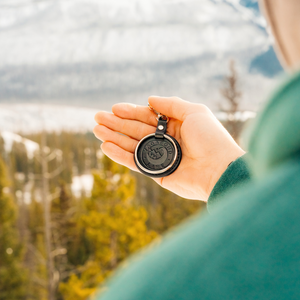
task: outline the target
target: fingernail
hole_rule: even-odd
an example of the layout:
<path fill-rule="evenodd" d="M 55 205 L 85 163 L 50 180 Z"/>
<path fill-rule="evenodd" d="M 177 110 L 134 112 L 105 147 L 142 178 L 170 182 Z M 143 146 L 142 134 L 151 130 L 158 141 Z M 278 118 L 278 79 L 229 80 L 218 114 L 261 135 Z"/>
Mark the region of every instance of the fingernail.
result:
<path fill-rule="evenodd" d="M 98 125 L 94 127 L 93 132 L 96 138 L 103 142 L 103 140 L 97 136 L 96 132 L 96 128 L 100 126 Z"/>

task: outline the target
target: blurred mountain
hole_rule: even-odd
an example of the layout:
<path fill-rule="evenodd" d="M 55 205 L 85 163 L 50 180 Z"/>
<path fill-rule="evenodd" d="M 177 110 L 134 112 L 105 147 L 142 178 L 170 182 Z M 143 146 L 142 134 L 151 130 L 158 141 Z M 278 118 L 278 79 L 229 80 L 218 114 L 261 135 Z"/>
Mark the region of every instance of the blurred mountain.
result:
<path fill-rule="evenodd" d="M 87 106 L 108 109 L 113 103 L 123 101 L 146 104 L 149 95 L 154 94 L 169 96 L 174 95 L 193 101 L 202 102 L 214 109 L 221 98 L 219 91 L 224 76 L 228 71 L 228 61 L 233 58 L 236 60 L 244 94 L 244 108 L 252 110 L 256 110 L 263 96 L 274 82 L 274 77 L 282 71 L 272 49 L 265 27 L 265 23 L 258 10 L 257 1 L 251 0 L 82 0 L 0 0 L 0 103 L 15 103 L 19 102 Z"/>

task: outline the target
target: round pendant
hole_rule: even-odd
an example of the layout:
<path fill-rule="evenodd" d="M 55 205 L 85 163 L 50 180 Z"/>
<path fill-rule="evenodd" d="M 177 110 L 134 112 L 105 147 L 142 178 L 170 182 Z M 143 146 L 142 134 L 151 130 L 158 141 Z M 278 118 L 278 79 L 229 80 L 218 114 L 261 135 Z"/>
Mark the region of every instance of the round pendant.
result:
<path fill-rule="evenodd" d="M 176 139 L 166 134 L 158 138 L 154 133 L 145 137 L 140 141 L 135 150 L 134 160 L 136 165 L 141 172 L 146 175 L 152 177 L 158 178 L 167 176 L 171 174 L 176 170 L 180 163 L 182 155 L 180 146 Z"/>

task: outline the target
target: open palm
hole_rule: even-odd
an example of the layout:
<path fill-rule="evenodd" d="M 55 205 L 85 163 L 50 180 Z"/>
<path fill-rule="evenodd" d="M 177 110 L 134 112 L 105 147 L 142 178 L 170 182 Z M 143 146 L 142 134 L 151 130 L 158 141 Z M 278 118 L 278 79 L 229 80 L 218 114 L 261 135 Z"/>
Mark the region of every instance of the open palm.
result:
<path fill-rule="evenodd" d="M 168 125 L 167 133 L 175 138 L 180 144 L 182 151 L 182 160 L 177 170 L 170 175 L 162 178 L 155 178 L 154 180 L 163 187 L 185 198 L 192 199 L 202 200 L 206 201 L 212 189 L 230 162 L 244 154 L 244 151 L 239 147 L 221 124 L 206 106 L 185 101 L 176 97 L 153 97 L 149 97 L 149 104 L 156 110 L 170 118 Z M 97 137 L 104 142 L 101 146 L 103 152 L 113 160 L 135 171 L 138 171 L 133 158 L 135 149 L 139 141 L 145 136 L 155 132 L 157 123 L 156 115 L 145 106 L 140 106 L 124 103 L 113 105 L 112 113 L 102 111 L 96 114 L 95 119 L 99 125 L 95 127 L 94 132 Z"/>

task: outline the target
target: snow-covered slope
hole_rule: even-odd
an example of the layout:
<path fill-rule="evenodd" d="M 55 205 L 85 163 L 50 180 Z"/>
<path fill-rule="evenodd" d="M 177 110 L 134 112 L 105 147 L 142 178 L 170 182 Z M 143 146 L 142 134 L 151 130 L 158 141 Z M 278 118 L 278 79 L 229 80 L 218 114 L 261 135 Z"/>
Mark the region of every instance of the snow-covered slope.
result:
<path fill-rule="evenodd" d="M 20 104 L 0 104 L 0 134 L 4 133 L 7 142 L 6 146 L 9 153 L 13 141 L 21 142 L 21 137 L 12 133 L 8 134 L 7 132 L 17 132 L 26 133 L 39 132 L 44 129 L 47 131 L 58 131 L 84 132 L 88 131 L 91 132 L 96 124 L 94 117 L 98 110 L 90 108 L 66 106 L 52 105 Z M 244 111 L 236 114 L 237 120 L 245 121 L 250 118 L 254 118 L 256 114 L 254 112 Z M 224 112 L 216 112 L 215 115 L 221 121 L 226 120 L 227 116 Z M 37 147 L 28 143 L 28 151 L 35 151 Z"/>
<path fill-rule="evenodd" d="M 209 52 L 221 55 L 227 52 L 239 52 L 267 44 L 264 32 L 260 32 L 251 22 L 258 23 L 250 10 L 238 4 L 232 5 L 237 1 L 187 0 L 178 1 L 146 0 L 128 0 L 110 1 L 88 0 L 66 0 L 64 1 L 46 1 L 33 5 L 10 10 L 10 14 L 1 16 L 2 26 L 0 58 L 6 58 L 0 62 L 12 65 L 29 64 L 38 65 L 62 63 L 79 63 L 87 61 L 102 61 L 113 63 L 131 61 L 148 62 L 157 61 L 172 61 L 205 54 Z"/>
<path fill-rule="evenodd" d="M 12 132 L 6 131 L 0 131 L 0 135 L 1 137 L 4 141 L 4 147 L 6 152 L 11 152 L 13 143 L 15 142 L 24 144 L 25 148 L 26 148 L 27 154 L 29 158 L 33 158 L 35 154 L 35 152 L 39 150 L 39 144 L 23 137 L 19 135 Z"/>
<path fill-rule="evenodd" d="M 94 120 L 94 116 L 98 110 L 94 109 L 78 107 L 53 105 L 20 104 L 15 104 L 11 105 L 7 104 L 0 104 L 0 132 L 6 131 L 13 132 L 29 133 L 32 132 L 39 132 L 45 129 L 47 131 L 60 131 L 62 130 L 76 132 L 81 132 L 92 131 L 96 123 Z"/>
<path fill-rule="evenodd" d="M 0 101 L 58 103 L 96 106 L 99 107 L 119 101 L 145 103 L 150 94 L 176 95 L 195 101 L 216 104 L 220 98 L 218 90 L 222 77 L 227 71 L 229 59 L 234 58 L 237 62 L 245 95 L 246 108 L 256 108 L 260 99 L 259 95 L 269 88 L 272 82 L 271 73 L 261 73 L 258 66 L 253 64 L 254 59 L 270 50 L 270 43 L 264 28 L 264 23 L 255 6 L 256 1 L 246 0 L 79 0 L 40 1 L 17 0 L 0 0 Z M 14 6 L 15 1 L 24 5 Z"/>

